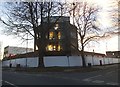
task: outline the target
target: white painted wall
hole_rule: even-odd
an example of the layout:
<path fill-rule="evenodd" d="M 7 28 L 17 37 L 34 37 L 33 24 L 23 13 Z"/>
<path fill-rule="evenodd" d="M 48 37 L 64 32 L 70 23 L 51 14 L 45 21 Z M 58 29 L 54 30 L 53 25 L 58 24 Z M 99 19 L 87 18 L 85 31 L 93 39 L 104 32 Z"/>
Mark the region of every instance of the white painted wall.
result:
<path fill-rule="evenodd" d="M 88 63 L 92 63 L 90 64 L 93 65 L 93 60 L 94 56 L 92 59 L 92 56 L 88 55 L 86 57 L 86 65 L 88 65 Z"/>
<path fill-rule="evenodd" d="M 104 63 L 104 58 L 102 57 L 94 56 L 92 57 L 91 55 L 87 55 L 89 56 L 86 56 L 86 63 L 88 66 L 88 63 L 91 63 L 91 65 L 100 65 L 100 59 L 102 62 L 103 65 Z"/>
<path fill-rule="evenodd" d="M 105 64 L 109 64 L 108 58 L 105 58 Z"/>
<path fill-rule="evenodd" d="M 61 66 L 66 67 L 68 66 L 68 61 L 67 56 L 51 56 L 47 57 L 48 56 L 44 57 L 44 63 L 45 67 L 58 66 L 60 66 L 63 67 Z"/>
<path fill-rule="evenodd" d="M 103 58 L 94 58 L 94 65 L 100 65 L 100 59 L 102 61 L 102 65 L 103 63 L 104 65 Z"/>
<path fill-rule="evenodd" d="M 30 57 L 32 58 L 27 58 L 27 61 L 26 61 L 26 58 L 22 58 L 9 60 L 5 61 L 2 62 L 2 66 L 9 67 L 10 63 L 12 64 L 12 67 L 16 67 L 18 63 L 19 64 L 20 64 L 21 67 L 26 67 L 26 62 L 27 62 L 27 67 L 38 67 L 38 57 Z"/>
<path fill-rule="evenodd" d="M 16 67 L 16 59 L 11 60 L 10 62 L 12 65 L 12 67 Z"/>
<path fill-rule="evenodd" d="M 10 61 L 11 60 L 7 60 L 2 62 L 2 66 L 9 67 Z"/>
<path fill-rule="evenodd" d="M 114 58 L 113 63 L 118 63 L 119 62 L 120 64 L 120 61 L 116 58 Z"/>
<path fill-rule="evenodd" d="M 82 66 L 82 60 L 81 56 L 72 56 L 68 57 L 69 61 L 68 59 L 68 66 Z"/>
<path fill-rule="evenodd" d="M 27 61 L 27 67 L 38 67 L 38 57 L 33 57 L 35 58 L 32 57 L 30 58 L 28 58 Z"/>
<path fill-rule="evenodd" d="M 71 66 L 69 67 L 76 66 L 82 66 L 82 60 L 81 56 L 68 56 L 70 57 L 64 56 L 47 56 L 45 57 L 44 58 L 44 63 L 45 67 L 51 67 L 56 66 L 63 67 L 67 67 Z M 21 67 L 26 67 L 26 61 L 27 63 L 27 67 L 38 67 L 38 61 L 39 61 L 38 57 L 30 57 L 32 58 L 27 58 L 27 61 L 26 58 L 21 58 L 17 59 L 7 60 L 2 62 L 2 66 L 9 67 L 10 63 L 12 64 L 12 67 L 16 67 L 18 63 L 19 64 L 20 64 Z M 120 63 L 120 59 L 119 58 L 119 62 L 117 58 L 105 58 L 94 56 L 92 61 L 92 56 L 88 56 L 90 55 L 86 56 L 85 57 L 86 65 L 88 65 L 88 63 L 91 63 L 91 65 L 100 65 L 100 60 L 102 60 L 102 64 L 109 64 L 116 63 Z"/>
<path fill-rule="evenodd" d="M 18 58 L 20 59 L 16 59 L 16 64 L 20 64 L 20 67 L 26 67 L 26 58 Z M 27 59 L 29 59 L 28 57 Z"/>

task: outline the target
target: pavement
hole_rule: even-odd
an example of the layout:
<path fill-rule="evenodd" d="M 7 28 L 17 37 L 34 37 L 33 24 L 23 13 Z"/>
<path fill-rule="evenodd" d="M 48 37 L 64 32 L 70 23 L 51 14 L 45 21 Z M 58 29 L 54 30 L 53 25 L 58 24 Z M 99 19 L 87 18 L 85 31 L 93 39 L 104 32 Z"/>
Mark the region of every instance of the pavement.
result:
<path fill-rule="evenodd" d="M 93 68 L 101 68 L 101 70 L 94 71 L 88 72 L 66 72 L 68 73 L 64 72 L 50 72 L 36 73 L 20 72 L 10 71 L 10 72 L 5 70 L 4 72 L 3 70 L 3 76 L 2 81 L 3 85 L 12 85 L 14 87 L 22 87 L 24 85 L 33 85 L 31 86 L 38 85 L 107 85 L 105 86 L 109 85 L 113 85 L 117 86 L 119 85 L 118 78 L 118 73 L 120 70 L 119 64 L 114 64 L 114 65 L 98 66 L 93 66 Z"/>
<path fill-rule="evenodd" d="M 8 71 L 14 71 L 21 72 L 19 71 L 26 72 L 89 72 L 101 70 L 108 69 L 113 67 L 116 68 L 120 67 L 120 64 L 111 64 L 107 65 L 101 65 L 103 66 L 98 65 L 84 68 L 82 67 L 64 67 L 66 68 L 60 67 L 46 68 L 41 68 L 43 69 L 39 68 L 2 68 L 3 71 L 7 70 Z"/>

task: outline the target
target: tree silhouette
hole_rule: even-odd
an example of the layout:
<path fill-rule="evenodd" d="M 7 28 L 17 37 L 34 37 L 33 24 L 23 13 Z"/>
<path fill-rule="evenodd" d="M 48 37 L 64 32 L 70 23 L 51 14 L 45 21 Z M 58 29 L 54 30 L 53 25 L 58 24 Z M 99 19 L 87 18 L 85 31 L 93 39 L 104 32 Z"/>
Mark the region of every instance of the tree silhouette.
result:
<path fill-rule="evenodd" d="M 89 6 L 91 5 L 86 2 L 77 2 L 72 4 L 73 6 L 73 8 L 70 12 L 70 13 L 73 18 L 73 24 L 77 27 L 78 31 L 77 29 L 78 37 L 78 41 L 80 42 L 78 42 L 80 45 L 81 56 L 82 58 L 83 67 L 86 67 L 86 64 L 84 54 L 84 49 L 85 47 L 89 42 L 101 37 L 99 34 L 100 30 L 101 30 L 96 24 L 97 17 L 97 13 L 99 9 L 98 7 Z"/>
<path fill-rule="evenodd" d="M 47 18 L 47 24 L 48 22 L 47 29 L 48 31 L 50 27 L 52 28 L 53 26 L 50 26 L 50 17 L 54 16 L 55 15 L 59 16 L 60 17 L 54 22 L 58 22 L 56 21 L 60 19 L 59 18 L 64 14 L 64 12 L 61 12 L 65 9 L 63 8 L 65 4 L 66 3 L 60 2 L 54 2 L 50 1 L 52 2 L 7 2 L 3 4 L 6 4 L 7 10 L 7 12 L 4 12 L 4 13 L 6 17 L 6 19 L 5 20 L 1 18 L 0 17 L 1 22 L 5 24 L 6 25 L 6 29 L 5 31 L 6 33 L 11 35 L 15 35 L 22 38 L 24 40 L 29 40 L 34 39 L 34 51 L 36 51 L 36 45 L 38 48 L 39 62 L 39 66 L 44 67 L 43 58 L 44 54 L 43 56 L 43 50 L 45 46 L 43 42 L 40 41 L 44 41 L 40 39 L 42 36 L 44 40 L 45 37 L 43 37 L 44 35 L 46 33 L 42 30 L 44 29 L 43 20 L 45 18 Z M 28 33 L 30 38 L 27 39 L 26 37 L 26 33 L 27 35 Z M 41 35 L 40 33 L 41 31 Z M 62 14 L 59 14 L 60 13 Z M 39 44 L 40 43 L 42 44 Z"/>

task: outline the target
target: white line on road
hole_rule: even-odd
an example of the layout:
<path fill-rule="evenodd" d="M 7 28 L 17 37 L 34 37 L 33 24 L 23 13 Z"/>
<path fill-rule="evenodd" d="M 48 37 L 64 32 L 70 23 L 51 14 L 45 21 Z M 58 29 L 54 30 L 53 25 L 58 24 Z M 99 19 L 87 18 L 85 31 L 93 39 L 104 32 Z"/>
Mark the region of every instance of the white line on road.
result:
<path fill-rule="evenodd" d="M 92 78 L 99 77 L 103 75 L 98 75 L 96 76 L 91 77 L 84 79 L 83 80 L 83 81 L 87 81 L 88 82 L 92 80 Z"/>
<path fill-rule="evenodd" d="M 87 78 L 85 79 L 90 79 L 101 76 L 103 75 L 98 75 L 96 76 L 95 76 Z"/>
<path fill-rule="evenodd" d="M 116 71 L 112 71 L 105 74 L 110 74 L 115 72 Z"/>
<path fill-rule="evenodd" d="M 104 83 L 104 81 L 98 80 L 95 80 L 91 82 L 95 83 Z"/>
<path fill-rule="evenodd" d="M 16 85 L 11 83 L 7 81 L 3 81 L 6 83 L 15 87 L 19 87 L 17 86 Z"/>
<path fill-rule="evenodd" d="M 120 84 L 113 82 L 109 82 L 111 83 L 105 83 L 108 85 L 118 85 Z"/>
<path fill-rule="evenodd" d="M 87 81 L 88 82 L 92 80 L 90 79 L 84 79 L 81 81 Z"/>

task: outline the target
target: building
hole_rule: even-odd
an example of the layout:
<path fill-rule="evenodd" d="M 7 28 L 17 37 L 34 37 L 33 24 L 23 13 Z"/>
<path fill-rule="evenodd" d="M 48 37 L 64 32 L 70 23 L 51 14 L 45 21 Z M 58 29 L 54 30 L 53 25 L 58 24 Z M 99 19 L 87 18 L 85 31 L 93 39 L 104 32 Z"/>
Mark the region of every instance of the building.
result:
<path fill-rule="evenodd" d="M 31 48 L 18 47 L 12 46 L 8 46 L 4 48 L 4 53 L 3 57 L 5 58 L 9 58 L 7 57 L 13 56 L 19 54 L 23 54 L 29 52 L 33 52 L 33 49 Z"/>
<path fill-rule="evenodd" d="M 41 51 L 45 51 L 44 54 L 45 56 L 56 55 L 56 56 L 58 55 L 62 56 L 67 55 L 76 55 L 76 52 L 78 48 L 78 43 L 77 32 L 77 28 L 71 24 L 70 23 L 70 17 L 65 17 L 61 16 L 63 17 L 55 16 L 50 18 L 50 22 L 48 25 L 48 22 L 47 22 L 45 17 L 43 24 L 44 28 L 43 26 L 44 30 L 43 28 L 42 31 L 39 32 L 43 33 L 44 31 L 44 36 L 42 37 L 42 41 L 40 42 L 44 42 L 44 50 Z M 58 22 L 55 22 L 58 18 L 59 18 Z M 43 43 L 39 43 L 42 45 L 43 47 Z M 39 26 L 39 30 L 40 28 L 42 26 Z"/>
<path fill-rule="evenodd" d="M 107 51 L 106 53 L 107 57 L 112 58 L 120 58 L 120 51 Z"/>

